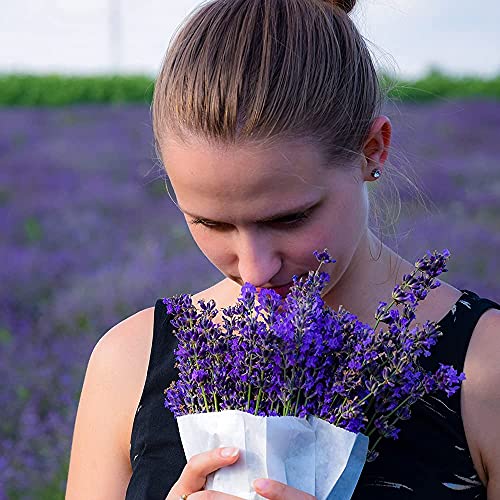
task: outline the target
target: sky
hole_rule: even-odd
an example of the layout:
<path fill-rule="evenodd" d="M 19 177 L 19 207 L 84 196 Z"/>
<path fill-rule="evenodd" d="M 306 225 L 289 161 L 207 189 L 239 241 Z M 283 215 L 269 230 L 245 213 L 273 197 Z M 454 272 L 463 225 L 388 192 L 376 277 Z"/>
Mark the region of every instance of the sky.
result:
<path fill-rule="evenodd" d="M 171 36 L 186 16 L 202 2 L 194 0 L 0 0 L 0 72 L 87 74 L 116 73 L 156 75 Z M 432 67 L 437 67 L 452 75 L 475 75 L 489 77 L 500 74 L 500 2 L 496 0 L 483 0 L 478 3 L 464 0 L 359 0 L 350 15 L 365 38 L 378 67 L 383 68 L 407 78 L 417 78 L 424 75 Z"/>

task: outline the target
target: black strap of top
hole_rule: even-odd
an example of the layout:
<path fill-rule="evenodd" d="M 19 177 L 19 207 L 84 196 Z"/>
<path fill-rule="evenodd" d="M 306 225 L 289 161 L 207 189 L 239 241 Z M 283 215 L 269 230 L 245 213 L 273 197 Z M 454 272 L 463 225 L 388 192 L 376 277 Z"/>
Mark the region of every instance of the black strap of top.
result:
<path fill-rule="evenodd" d="M 160 365 L 164 366 L 165 362 L 165 357 L 169 355 L 173 357 L 173 350 L 178 342 L 173 332 L 173 326 L 169 323 L 173 316 L 168 314 L 162 298 L 161 298 L 156 301 L 154 315 L 154 328 L 152 346 L 148 371 L 152 367 Z M 173 362 L 170 366 L 173 368 L 174 364 Z"/>
<path fill-rule="evenodd" d="M 491 308 L 500 309 L 500 305 L 494 301 L 486 298 L 482 298 L 476 293 L 466 289 L 462 289 L 462 296 L 443 319 L 439 322 L 440 328 L 445 334 L 438 339 L 437 344 L 430 350 L 433 354 L 431 358 L 436 366 L 437 362 L 441 362 L 445 364 L 451 364 L 459 372 L 463 371 L 467 351 L 472 334 L 482 314 Z"/>

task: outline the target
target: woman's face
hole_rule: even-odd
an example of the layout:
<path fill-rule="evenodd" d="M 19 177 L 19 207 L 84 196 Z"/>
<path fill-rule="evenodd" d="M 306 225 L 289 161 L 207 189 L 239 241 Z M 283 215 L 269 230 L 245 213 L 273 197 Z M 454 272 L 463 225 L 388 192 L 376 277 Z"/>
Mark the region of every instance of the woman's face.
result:
<path fill-rule="evenodd" d="M 319 267 L 313 251 L 328 248 L 331 256 L 338 262 L 321 267 L 331 275 L 329 289 L 337 282 L 353 261 L 367 231 L 368 211 L 368 197 L 361 165 L 346 169 L 322 167 L 320 154 L 314 146 L 294 143 L 285 143 L 266 149 L 253 147 L 216 149 L 203 143 L 187 146 L 170 142 L 162 145 L 162 155 L 180 208 L 183 212 L 194 240 L 205 255 L 225 276 L 241 286 L 247 281 L 258 287 L 277 287 L 291 282 L 294 274 L 301 275 Z"/>

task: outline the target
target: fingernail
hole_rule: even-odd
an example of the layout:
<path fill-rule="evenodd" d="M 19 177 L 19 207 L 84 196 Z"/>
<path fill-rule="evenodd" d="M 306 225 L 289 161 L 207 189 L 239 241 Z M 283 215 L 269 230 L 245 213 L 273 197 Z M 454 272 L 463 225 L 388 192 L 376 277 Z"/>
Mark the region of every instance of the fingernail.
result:
<path fill-rule="evenodd" d="M 265 479 L 257 479 L 252 482 L 254 489 L 258 489 L 261 491 L 266 491 L 269 487 L 270 483 L 271 482 Z"/>
<path fill-rule="evenodd" d="M 222 448 L 220 453 L 222 457 L 227 458 L 236 456 L 238 453 L 239 449 L 235 447 L 224 447 L 226 448 Z"/>

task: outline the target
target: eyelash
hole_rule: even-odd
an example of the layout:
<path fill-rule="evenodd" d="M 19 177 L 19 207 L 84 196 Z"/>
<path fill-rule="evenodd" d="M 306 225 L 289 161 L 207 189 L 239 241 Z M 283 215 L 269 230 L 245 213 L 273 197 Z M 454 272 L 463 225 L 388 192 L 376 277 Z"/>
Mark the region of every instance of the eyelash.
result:
<path fill-rule="evenodd" d="M 290 222 L 281 222 L 275 221 L 270 223 L 275 224 L 282 224 L 286 228 L 290 228 L 290 227 L 294 228 L 299 226 L 303 224 L 310 217 L 310 213 L 311 212 L 307 211 L 302 213 L 293 215 L 294 219 Z M 211 224 L 211 223 L 203 219 L 194 219 L 189 222 L 194 225 L 200 225 L 206 228 L 213 229 L 220 229 L 221 227 L 215 223 Z M 287 217 L 292 217 L 291 215 Z"/>

